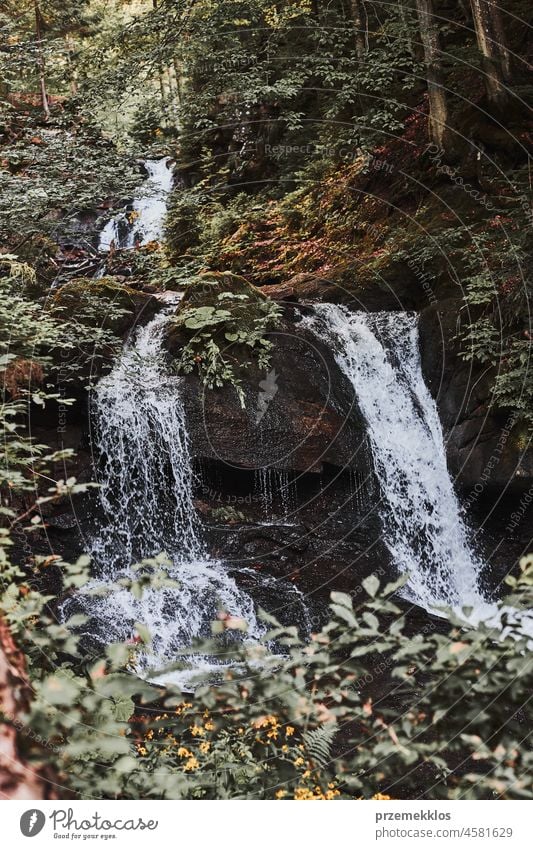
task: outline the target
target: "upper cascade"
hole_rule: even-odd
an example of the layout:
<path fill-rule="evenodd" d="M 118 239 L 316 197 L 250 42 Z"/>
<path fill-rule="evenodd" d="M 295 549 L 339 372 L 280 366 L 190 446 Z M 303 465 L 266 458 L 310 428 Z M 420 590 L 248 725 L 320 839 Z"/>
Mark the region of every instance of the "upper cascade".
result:
<path fill-rule="evenodd" d="M 163 236 L 168 196 L 173 186 L 173 172 L 171 166 L 171 160 L 168 156 L 158 160 L 147 160 L 143 163 L 148 175 L 133 202 L 131 212 L 121 212 L 107 222 L 100 235 L 99 251 L 108 252 L 113 248 L 129 249 L 147 244 L 153 241 L 160 241 Z"/>

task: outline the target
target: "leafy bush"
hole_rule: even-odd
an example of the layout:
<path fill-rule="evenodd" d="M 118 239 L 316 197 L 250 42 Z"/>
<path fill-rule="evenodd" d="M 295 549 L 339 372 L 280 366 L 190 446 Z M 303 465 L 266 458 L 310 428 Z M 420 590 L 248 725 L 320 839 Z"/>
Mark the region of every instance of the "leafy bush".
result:
<path fill-rule="evenodd" d="M 250 364 L 242 357 L 252 354 L 261 370 L 268 370 L 272 343 L 266 337 L 267 332 L 279 324 L 282 311 L 275 303 L 241 278 L 231 274 L 211 275 L 202 276 L 190 286 L 174 319 L 175 329 L 184 331 L 187 341 L 181 351 L 177 366 L 178 372 L 191 373 L 196 366 L 203 383 L 209 388 L 221 387 L 227 382 L 233 385 L 244 408 L 244 395 L 236 369 L 235 361 L 243 368 Z"/>
<path fill-rule="evenodd" d="M 231 617 L 221 616 L 213 626 L 215 642 L 201 647 L 235 661 L 218 685 L 201 684 L 193 695 L 147 684 L 133 674 L 137 642 L 150 640 L 141 622 L 131 644 L 108 646 L 101 659 L 79 655 L 74 631 L 84 617 L 76 616 L 66 625 L 59 625 L 47 611 L 46 600 L 4 566 L 2 607 L 28 656 L 35 697 L 27 721 L 33 732 L 49 742 L 45 752 L 29 743 L 29 756 L 53 764 L 65 786 L 84 797 L 118 798 L 267 798 L 323 799 L 346 798 L 532 798 L 529 775 L 533 757 L 523 735 L 530 722 L 531 659 L 515 608 L 533 604 L 533 556 L 522 560 L 520 577 L 511 580 L 513 595 L 499 611 L 506 631 L 485 622 L 469 628 L 462 617 L 452 614 L 448 628 L 427 627 L 413 636 L 404 609 L 394 600 L 401 581 L 381 588 L 375 575 L 368 577 L 354 599 L 344 593 L 331 594 L 331 620 L 305 644 L 293 628 L 284 628 L 268 617 L 271 627 L 263 645 L 220 642 L 235 626 Z M 86 578 L 86 559 L 71 567 L 61 564 L 66 587 L 78 588 Z M 144 562 L 142 581 L 134 592 L 161 578 L 162 560 Z M 284 653 L 272 654 L 266 644 L 274 639 Z"/>
<path fill-rule="evenodd" d="M 18 372 L 23 379 L 15 393 L 29 395 L 34 402 L 44 404 L 44 393 L 38 389 L 36 377 L 44 371 L 47 377 L 66 385 L 95 375 L 119 353 L 122 347 L 121 334 L 132 320 L 136 306 L 140 299 L 148 297 L 120 285 L 111 280 L 91 281 L 80 279 L 66 285 L 41 301 L 34 299 L 28 288 L 33 286 L 34 274 L 31 268 L 9 254 L 0 257 L 0 327 L 3 331 L 0 346 L 0 366 L 3 370 L 4 388 L 15 388 L 7 371 L 23 361 L 31 362 L 32 367 Z M 49 398 L 56 397 L 48 393 Z"/>

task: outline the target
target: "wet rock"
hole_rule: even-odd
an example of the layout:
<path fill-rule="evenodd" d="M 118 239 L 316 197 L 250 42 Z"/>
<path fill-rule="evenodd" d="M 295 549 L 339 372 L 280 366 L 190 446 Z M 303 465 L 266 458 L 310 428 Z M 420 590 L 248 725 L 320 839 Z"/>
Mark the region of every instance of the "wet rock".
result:
<path fill-rule="evenodd" d="M 284 321 L 279 329 L 267 335 L 274 345 L 268 374 L 252 363 L 241 377 L 246 406 L 242 406 L 235 390 L 230 384 L 215 390 L 205 389 L 196 373 L 183 376 L 183 388 L 192 452 L 195 457 L 216 459 L 230 466 L 252 469 L 266 467 L 307 472 L 320 472 L 325 462 L 341 468 L 353 468 L 368 473 L 370 460 L 365 428 L 358 410 L 352 387 L 337 367 L 331 349 L 311 333 L 299 325 Z"/>
<path fill-rule="evenodd" d="M 338 299 L 340 292 L 333 280 L 314 273 L 301 273 L 284 282 L 260 287 L 260 291 L 277 301 L 283 301 L 320 300 L 325 301 Z"/>
<path fill-rule="evenodd" d="M 460 487 L 470 490 L 474 488 L 507 490 L 512 489 L 518 494 L 533 484 L 533 453 L 512 414 L 496 410 L 491 405 L 491 389 L 495 375 L 492 369 L 461 359 L 458 337 L 461 331 L 461 320 L 470 322 L 472 317 L 461 311 L 461 301 L 454 299 L 431 305 L 422 312 L 420 318 L 420 341 L 422 365 L 425 379 L 437 403 L 445 435 L 449 469 Z"/>
<path fill-rule="evenodd" d="M 206 526 L 206 531 L 213 553 L 236 570 L 248 569 L 268 574 L 278 581 L 290 581 L 296 584 L 303 594 L 326 602 L 332 590 L 356 592 L 363 579 L 371 573 L 391 577 L 390 557 L 380 538 L 380 523 L 376 514 L 365 519 L 355 516 L 352 510 L 345 510 L 337 523 L 317 534 L 320 518 L 313 523 L 309 514 L 301 521 L 286 523 L 280 520 L 265 524 L 241 525 L 234 527 Z M 358 534 L 353 533 L 354 526 L 358 526 Z"/>
<path fill-rule="evenodd" d="M 266 369 L 260 366 L 255 352 L 245 345 L 226 341 L 242 333 L 252 332 L 264 315 L 269 300 L 257 289 L 236 275 L 209 273 L 187 291 L 176 314 L 178 322 L 168 335 L 167 346 L 173 359 L 178 363 L 184 349 L 204 329 L 189 328 L 179 316 L 189 316 L 191 306 L 203 315 L 215 311 L 215 321 L 208 325 L 207 336 L 215 341 L 226 360 L 231 366 L 242 391 L 241 398 L 228 376 L 221 388 L 209 389 L 197 369 L 183 377 L 183 395 L 187 414 L 191 451 L 196 458 L 214 459 L 232 467 L 250 469 L 264 468 L 320 472 L 325 463 L 341 468 L 354 468 L 369 473 L 369 456 L 365 427 L 350 383 L 339 369 L 330 346 L 304 327 L 299 316 L 290 310 L 265 337 L 271 343 L 270 360 Z M 231 316 L 228 325 L 216 318 L 223 305 L 226 316 Z M 207 354 L 199 346 L 197 359 L 200 365 Z"/>

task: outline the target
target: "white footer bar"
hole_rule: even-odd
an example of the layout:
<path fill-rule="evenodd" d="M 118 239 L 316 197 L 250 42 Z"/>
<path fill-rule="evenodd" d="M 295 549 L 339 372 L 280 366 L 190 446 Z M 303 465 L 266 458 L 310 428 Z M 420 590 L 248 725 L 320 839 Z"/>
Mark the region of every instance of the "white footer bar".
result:
<path fill-rule="evenodd" d="M 420 849 L 492 847 L 524 849 L 533 845 L 531 830 L 533 802 L 469 801 L 452 802 L 382 801 L 291 802 L 283 801 L 84 801 L 65 802 L 5 802 L 0 810 L 2 818 L 2 843 L 6 848 L 28 846 L 36 848 L 82 845 L 121 847 L 135 849 L 148 847 L 213 846 L 223 849 L 241 844 L 256 849 L 327 849 L 338 845 L 346 849 L 365 849 L 372 845 L 386 849 Z"/>

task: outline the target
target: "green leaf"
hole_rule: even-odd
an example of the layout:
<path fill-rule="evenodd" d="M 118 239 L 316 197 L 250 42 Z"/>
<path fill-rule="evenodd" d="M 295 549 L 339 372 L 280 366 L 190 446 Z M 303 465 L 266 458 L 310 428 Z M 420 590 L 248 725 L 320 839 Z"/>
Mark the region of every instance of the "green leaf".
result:
<path fill-rule="evenodd" d="M 330 597 L 331 601 L 337 605 L 340 605 L 353 610 L 353 602 L 351 596 L 345 593 L 334 591 L 330 593 Z"/>
<path fill-rule="evenodd" d="M 45 703 L 58 706 L 63 705 L 70 705 L 78 698 L 80 691 L 80 687 L 70 678 L 58 674 L 49 676 L 43 683 L 40 692 L 40 696 Z"/>
<path fill-rule="evenodd" d="M 120 722 L 127 722 L 134 712 L 135 706 L 133 700 L 130 698 L 124 698 L 115 703 L 113 711 L 116 720 Z"/>
<path fill-rule="evenodd" d="M 366 578 L 362 581 L 362 586 L 371 597 L 375 597 L 380 585 L 379 579 L 375 575 L 371 574 Z"/>

